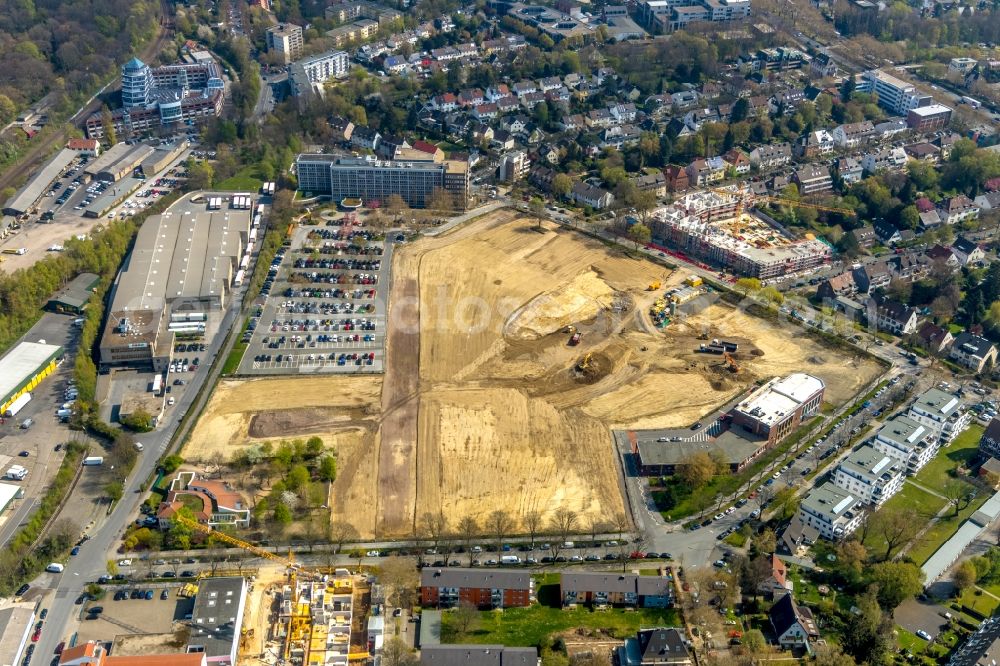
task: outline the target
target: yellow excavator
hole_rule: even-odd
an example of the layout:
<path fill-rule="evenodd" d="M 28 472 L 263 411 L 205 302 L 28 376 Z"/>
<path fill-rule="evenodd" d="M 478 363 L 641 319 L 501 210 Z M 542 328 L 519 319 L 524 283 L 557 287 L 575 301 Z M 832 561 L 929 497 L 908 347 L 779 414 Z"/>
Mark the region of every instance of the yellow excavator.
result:
<path fill-rule="evenodd" d="M 578 363 L 576 367 L 577 371 L 585 371 L 590 368 L 591 364 L 592 352 L 588 352 Z"/>

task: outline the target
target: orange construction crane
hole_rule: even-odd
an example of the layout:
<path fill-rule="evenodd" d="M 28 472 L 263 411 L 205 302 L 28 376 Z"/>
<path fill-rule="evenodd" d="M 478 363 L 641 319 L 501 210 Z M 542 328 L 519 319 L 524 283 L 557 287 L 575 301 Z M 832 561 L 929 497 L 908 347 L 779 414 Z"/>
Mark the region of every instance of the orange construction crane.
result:
<path fill-rule="evenodd" d="M 733 191 L 717 188 L 707 188 L 708 190 L 721 195 L 727 195 L 736 198 L 737 202 L 736 219 L 740 218 L 745 208 L 751 207 L 759 202 L 763 202 L 794 207 L 804 207 L 829 212 L 841 213 L 847 215 L 857 215 L 856 211 L 852 209 L 834 207 L 763 195 L 755 195 L 748 191 Z"/>

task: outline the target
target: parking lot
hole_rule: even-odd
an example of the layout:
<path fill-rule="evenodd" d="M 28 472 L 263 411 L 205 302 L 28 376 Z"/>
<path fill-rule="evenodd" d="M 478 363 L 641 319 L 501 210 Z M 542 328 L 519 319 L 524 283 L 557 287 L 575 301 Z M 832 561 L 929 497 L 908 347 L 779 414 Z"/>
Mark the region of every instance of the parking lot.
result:
<path fill-rule="evenodd" d="M 118 634 L 160 634 L 172 631 L 175 622 L 183 620 L 193 607 L 193 599 L 178 597 L 179 584 L 140 584 L 136 586 L 109 586 L 103 598 L 95 601 L 88 601 L 80 607 L 82 619 L 79 630 L 78 643 L 91 639 L 105 640 Z M 122 599 L 119 590 L 128 597 Z"/>
<path fill-rule="evenodd" d="M 376 235 L 351 215 L 325 213 L 320 225 L 299 227 L 294 233 L 291 244 L 281 249 L 273 262 L 262 292 L 265 301 L 251 321 L 252 332 L 248 332 L 249 345 L 240 365 L 239 374 L 254 375 L 365 372 L 383 372 L 386 317 L 386 303 L 394 238 L 389 241 L 375 240 Z"/>

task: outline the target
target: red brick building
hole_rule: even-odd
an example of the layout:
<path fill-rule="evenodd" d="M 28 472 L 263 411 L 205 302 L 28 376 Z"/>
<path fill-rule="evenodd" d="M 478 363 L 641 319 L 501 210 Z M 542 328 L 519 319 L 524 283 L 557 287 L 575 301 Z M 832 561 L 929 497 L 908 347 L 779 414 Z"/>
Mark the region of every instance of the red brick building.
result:
<path fill-rule="evenodd" d="M 528 572 L 502 569 L 426 568 L 421 573 L 421 605 L 425 607 L 440 608 L 455 607 L 463 603 L 470 603 L 481 609 L 490 609 L 529 606 L 534 595 L 533 582 Z"/>

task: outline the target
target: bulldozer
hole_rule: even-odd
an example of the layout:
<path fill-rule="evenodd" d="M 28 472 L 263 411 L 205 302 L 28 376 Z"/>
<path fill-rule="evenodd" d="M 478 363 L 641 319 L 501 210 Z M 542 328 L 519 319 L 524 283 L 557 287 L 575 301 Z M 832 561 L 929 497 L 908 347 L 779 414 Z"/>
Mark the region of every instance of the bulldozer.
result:
<path fill-rule="evenodd" d="M 577 370 L 583 372 L 589 369 L 591 365 L 592 352 L 588 352 L 578 363 L 576 367 Z"/>
<path fill-rule="evenodd" d="M 662 284 L 661 280 L 657 280 L 652 282 L 648 285 L 647 291 L 655 291 L 661 288 Z"/>
<path fill-rule="evenodd" d="M 723 357 L 726 364 L 727 369 L 734 373 L 738 373 L 740 370 L 739 366 L 732 355 L 728 352 L 724 352 Z"/>

